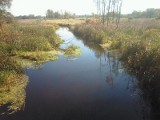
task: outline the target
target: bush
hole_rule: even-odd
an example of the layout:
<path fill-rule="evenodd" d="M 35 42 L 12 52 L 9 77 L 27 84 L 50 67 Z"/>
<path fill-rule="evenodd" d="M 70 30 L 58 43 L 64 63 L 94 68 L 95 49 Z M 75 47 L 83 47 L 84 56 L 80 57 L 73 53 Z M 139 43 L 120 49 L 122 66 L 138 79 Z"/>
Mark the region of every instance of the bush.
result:
<path fill-rule="evenodd" d="M 107 41 L 107 36 L 106 32 L 102 31 L 104 30 L 95 29 L 97 28 L 93 25 L 89 24 L 82 24 L 84 25 L 79 25 L 75 26 L 72 30 L 76 35 L 88 41 L 92 42 L 96 44 L 105 44 Z"/>
<path fill-rule="evenodd" d="M 13 25 L 8 25 L 4 26 L 2 35 L 1 33 L 0 36 L 0 46 L 1 51 L 0 52 L 0 56 L 5 55 L 10 55 L 20 51 L 24 52 L 25 51 L 47 51 L 55 49 L 57 49 L 62 41 L 61 40 L 54 32 L 55 32 L 55 28 L 54 28 L 50 26 L 45 26 L 36 24 L 30 25 L 19 25 L 11 24 Z"/>

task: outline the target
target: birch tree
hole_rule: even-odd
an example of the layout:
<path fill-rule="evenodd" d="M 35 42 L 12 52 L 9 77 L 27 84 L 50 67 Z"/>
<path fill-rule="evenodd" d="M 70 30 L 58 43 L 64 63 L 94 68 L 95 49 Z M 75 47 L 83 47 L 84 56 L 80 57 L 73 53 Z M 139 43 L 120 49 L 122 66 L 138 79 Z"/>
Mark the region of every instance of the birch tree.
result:
<path fill-rule="evenodd" d="M 98 17 L 102 22 L 104 25 L 107 20 L 107 26 L 109 25 L 110 21 L 111 19 L 112 21 L 112 25 L 114 22 L 116 17 L 116 26 L 118 27 L 120 20 L 121 12 L 122 4 L 122 0 L 96 0 L 97 14 Z"/>

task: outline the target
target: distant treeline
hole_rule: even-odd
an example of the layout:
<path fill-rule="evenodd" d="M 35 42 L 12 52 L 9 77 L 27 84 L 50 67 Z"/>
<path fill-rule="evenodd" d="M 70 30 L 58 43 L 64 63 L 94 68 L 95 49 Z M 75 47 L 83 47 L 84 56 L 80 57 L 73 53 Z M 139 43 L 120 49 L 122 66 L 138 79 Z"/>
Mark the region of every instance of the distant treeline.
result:
<path fill-rule="evenodd" d="M 50 19 L 62 19 L 77 18 L 92 18 L 97 16 L 99 16 L 93 13 L 91 14 L 93 15 L 77 15 L 73 13 L 67 12 L 68 11 L 62 12 L 63 11 L 59 12 L 59 11 L 54 12 L 53 10 L 49 9 L 48 9 L 46 13 L 46 16 L 40 16 L 42 15 L 35 16 L 34 14 L 26 15 L 21 15 L 16 17 L 16 18 L 21 19 L 47 19 L 45 18 Z M 153 18 L 160 19 L 160 9 L 148 8 L 150 9 L 148 9 L 144 11 L 134 11 L 130 14 L 124 15 L 125 14 L 120 15 L 125 18 Z M 112 15 L 113 13 L 111 12 L 108 14 Z M 117 14 L 116 12 L 115 14 Z"/>
<path fill-rule="evenodd" d="M 125 17 L 132 18 L 155 18 L 160 19 L 160 9 L 148 8 L 150 9 L 148 9 L 145 11 L 134 11 L 130 14 L 129 14 Z"/>
<path fill-rule="evenodd" d="M 33 14 L 29 14 L 31 15 L 24 15 L 16 16 L 17 19 L 42 19 L 46 17 L 44 16 L 39 16 L 41 15 L 36 16 Z"/>
<path fill-rule="evenodd" d="M 60 11 L 62 12 L 55 11 L 57 12 L 52 11 L 54 10 L 48 9 L 46 13 L 46 18 L 53 19 L 53 18 L 56 19 L 64 19 L 75 18 L 76 16 L 76 15 L 66 11 L 64 12 Z"/>
<path fill-rule="evenodd" d="M 49 9 L 48 9 L 45 16 L 41 16 L 41 15 L 36 16 L 33 14 L 28 15 L 24 15 L 16 16 L 16 18 L 21 19 L 46 19 L 44 18 L 51 19 L 63 19 L 76 18 L 76 15 L 66 11 L 64 12 L 60 11 L 62 12 L 56 11 L 55 13 L 53 10 Z"/>

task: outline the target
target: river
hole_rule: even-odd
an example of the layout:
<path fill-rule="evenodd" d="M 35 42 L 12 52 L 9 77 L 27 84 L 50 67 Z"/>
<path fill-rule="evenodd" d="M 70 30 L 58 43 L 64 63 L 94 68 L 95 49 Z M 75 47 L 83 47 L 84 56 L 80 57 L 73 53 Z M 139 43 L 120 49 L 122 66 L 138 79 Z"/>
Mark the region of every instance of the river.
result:
<path fill-rule="evenodd" d="M 60 28 L 55 32 L 66 42 L 61 47 L 66 47 L 72 44 L 79 46 L 82 53 L 80 56 L 74 57 L 67 57 L 60 55 L 58 61 L 49 61 L 43 64 L 40 68 L 36 69 L 30 68 L 25 70 L 26 75 L 29 76 L 29 82 L 26 89 L 26 99 L 24 109 L 18 112 L 11 115 L 0 118 L 0 120 L 145 120 L 146 115 L 148 110 L 145 104 L 139 94 L 141 92 L 136 86 L 136 78 L 130 75 L 126 72 L 118 59 L 118 55 L 115 51 L 111 51 L 107 52 L 96 46 L 92 44 L 84 42 L 78 38 L 67 28 Z"/>

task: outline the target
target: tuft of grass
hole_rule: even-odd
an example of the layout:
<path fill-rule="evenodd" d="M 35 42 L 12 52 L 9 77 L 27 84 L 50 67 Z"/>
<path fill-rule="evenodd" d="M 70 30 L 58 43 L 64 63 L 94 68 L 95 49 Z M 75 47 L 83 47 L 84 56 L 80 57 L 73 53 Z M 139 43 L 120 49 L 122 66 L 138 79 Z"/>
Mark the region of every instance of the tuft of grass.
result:
<path fill-rule="evenodd" d="M 79 56 L 81 53 L 81 51 L 78 46 L 72 45 L 70 46 L 69 47 L 65 49 L 64 55 L 67 56 Z"/>

